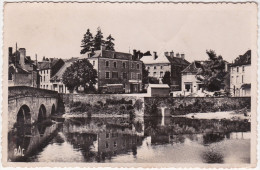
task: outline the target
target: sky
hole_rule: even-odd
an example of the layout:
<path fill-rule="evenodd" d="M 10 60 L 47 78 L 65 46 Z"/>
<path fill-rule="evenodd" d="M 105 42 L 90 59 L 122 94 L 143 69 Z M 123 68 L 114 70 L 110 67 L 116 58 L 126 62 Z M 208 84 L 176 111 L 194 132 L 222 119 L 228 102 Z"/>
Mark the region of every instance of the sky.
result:
<path fill-rule="evenodd" d="M 116 51 L 125 52 L 131 52 L 134 48 L 143 52 L 150 51 L 156 51 L 159 55 L 166 51 L 172 51 L 175 53 L 184 53 L 185 57 L 188 61 L 199 60 L 206 60 L 208 57 L 205 51 L 211 49 L 226 60 L 230 62 L 250 49 L 256 44 L 254 36 L 257 36 L 256 29 L 257 6 L 253 3 L 240 4 L 181 4 L 157 3 L 153 4 L 131 3 L 124 4 L 108 3 L 26 3 L 7 3 L 4 7 L 4 56 L 8 54 L 8 47 L 15 47 L 16 41 L 19 48 L 26 48 L 27 55 L 35 59 L 35 53 L 40 61 L 43 56 L 50 58 L 54 57 L 59 58 L 63 58 L 80 57 L 81 41 L 88 27 L 94 36 L 98 27 L 100 27 L 105 38 L 110 34 L 115 38 L 115 47 Z"/>

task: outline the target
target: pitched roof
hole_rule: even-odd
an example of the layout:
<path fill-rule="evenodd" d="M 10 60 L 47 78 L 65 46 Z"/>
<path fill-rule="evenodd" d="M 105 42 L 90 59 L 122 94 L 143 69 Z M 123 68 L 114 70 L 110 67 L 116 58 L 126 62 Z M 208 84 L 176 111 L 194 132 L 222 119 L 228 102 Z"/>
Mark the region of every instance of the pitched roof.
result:
<path fill-rule="evenodd" d="M 62 76 L 68 67 L 70 67 L 76 59 L 74 60 L 69 60 L 65 62 L 65 63 L 56 74 L 51 77 L 51 81 L 53 81 L 62 79 Z"/>
<path fill-rule="evenodd" d="M 166 56 L 164 55 L 159 55 L 155 60 L 153 55 L 146 55 L 148 56 L 144 56 L 139 60 L 143 61 L 144 64 L 154 64 L 161 63 L 165 63 L 169 64 L 170 62 Z"/>
<path fill-rule="evenodd" d="M 175 57 L 166 56 L 168 59 L 172 64 L 183 65 L 189 65 L 190 64 L 187 60 L 183 58 Z"/>
<path fill-rule="evenodd" d="M 206 61 L 195 61 L 193 62 L 182 71 L 182 73 L 197 73 L 198 71 L 202 66 L 203 62 L 208 62 Z"/>
<path fill-rule="evenodd" d="M 132 54 L 129 53 L 119 52 L 107 50 L 96 50 L 92 55 L 92 52 L 88 52 L 82 55 L 79 59 L 86 58 L 98 58 L 96 57 L 108 58 L 119 59 L 130 60 L 132 58 Z"/>
<path fill-rule="evenodd" d="M 241 55 L 235 59 L 235 61 L 232 65 L 231 63 L 231 67 L 235 66 L 250 65 L 251 63 L 251 50 L 248 50 L 245 54 Z"/>

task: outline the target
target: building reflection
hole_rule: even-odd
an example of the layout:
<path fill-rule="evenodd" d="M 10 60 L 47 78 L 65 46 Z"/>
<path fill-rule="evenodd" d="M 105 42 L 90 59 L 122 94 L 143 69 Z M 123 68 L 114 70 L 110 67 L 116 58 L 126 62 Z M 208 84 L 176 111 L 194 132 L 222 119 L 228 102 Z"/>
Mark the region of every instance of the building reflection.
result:
<path fill-rule="evenodd" d="M 67 141 L 73 145 L 74 149 L 79 149 L 83 154 L 86 162 L 91 162 L 95 161 L 99 162 L 103 162 L 111 159 L 115 156 L 123 154 L 130 154 L 137 155 L 137 147 L 142 145 L 143 137 L 142 125 L 138 122 L 134 123 L 130 122 L 126 119 L 115 119 L 111 118 L 103 119 L 96 119 L 94 118 L 90 120 L 79 120 L 75 119 L 64 121 L 63 133 L 65 134 Z"/>

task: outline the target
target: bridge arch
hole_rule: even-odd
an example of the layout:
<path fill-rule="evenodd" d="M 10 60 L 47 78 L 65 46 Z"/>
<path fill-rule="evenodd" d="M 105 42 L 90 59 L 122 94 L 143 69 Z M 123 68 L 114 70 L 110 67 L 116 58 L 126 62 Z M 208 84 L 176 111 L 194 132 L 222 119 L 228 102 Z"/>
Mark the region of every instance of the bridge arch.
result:
<path fill-rule="evenodd" d="M 56 109 L 55 104 L 53 104 L 51 110 L 51 116 L 55 115 Z"/>
<path fill-rule="evenodd" d="M 38 122 L 41 122 L 47 118 L 46 111 L 46 107 L 42 104 L 39 109 L 38 118 Z"/>
<path fill-rule="evenodd" d="M 22 105 L 19 110 L 17 114 L 17 121 L 16 121 L 18 125 L 18 126 L 22 126 L 26 124 L 31 124 L 31 117 L 30 108 L 26 105 Z"/>

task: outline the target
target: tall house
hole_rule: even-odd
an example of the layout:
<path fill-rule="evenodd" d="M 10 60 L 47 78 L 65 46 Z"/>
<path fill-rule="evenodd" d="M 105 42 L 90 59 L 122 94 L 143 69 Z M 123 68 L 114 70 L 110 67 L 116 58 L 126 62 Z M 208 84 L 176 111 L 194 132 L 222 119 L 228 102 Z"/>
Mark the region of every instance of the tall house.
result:
<path fill-rule="evenodd" d="M 13 53 L 13 51 L 12 47 L 9 47 L 9 60 L 8 79 L 8 86 L 22 86 L 39 87 L 39 75 L 37 69 L 37 65 L 33 60 L 32 61 L 30 56 L 26 56 L 26 49 L 24 48 L 20 48 Z"/>
<path fill-rule="evenodd" d="M 64 64 L 64 61 L 61 59 L 55 58 L 52 58 L 48 59 L 42 59 L 44 60 L 38 63 L 39 68 L 40 80 L 40 88 L 45 89 L 54 90 L 54 87 L 52 86 L 51 79 L 60 69 Z"/>
<path fill-rule="evenodd" d="M 96 70 L 97 70 L 98 76 L 96 87 L 99 91 L 104 92 L 109 88 L 111 89 L 122 88 L 125 93 L 137 93 L 141 91 L 142 85 L 142 62 L 129 53 L 118 52 L 106 50 L 104 47 L 101 47 L 101 50 L 94 51 L 93 49 L 89 52 L 85 53 L 80 59 L 87 58 Z"/>
<path fill-rule="evenodd" d="M 173 50 L 170 52 L 165 52 L 162 54 L 158 54 L 155 52 L 152 54 L 148 55 L 144 55 L 141 59 L 145 65 L 145 66 L 149 73 L 148 77 L 153 77 L 158 79 L 161 84 L 164 76 L 165 72 L 169 71 L 171 75 L 171 90 L 172 90 L 176 91 L 181 90 L 181 71 L 187 67 L 190 63 L 186 60 L 185 61 L 185 56 L 186 55 L 177 53 L 175 57 Z"/>
<path fill-rule="evenodd" d="M 241 55 L 235 59 L 235 60 L 232 65 L 231 63 L 230 76 L 230 91 L 233 97 L 234 96 L 250 96 L 251 92 L 251 70 L 251 50 L 248 50 L 245 54 Z"/>

